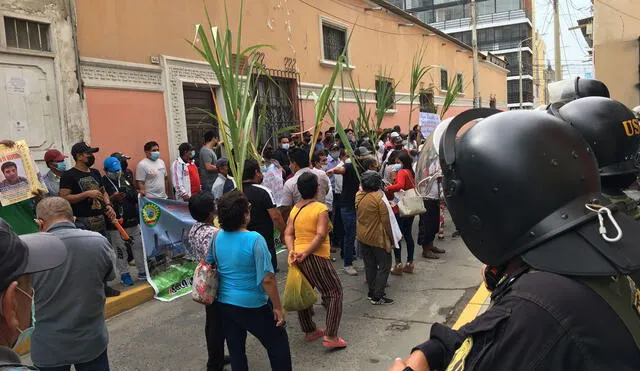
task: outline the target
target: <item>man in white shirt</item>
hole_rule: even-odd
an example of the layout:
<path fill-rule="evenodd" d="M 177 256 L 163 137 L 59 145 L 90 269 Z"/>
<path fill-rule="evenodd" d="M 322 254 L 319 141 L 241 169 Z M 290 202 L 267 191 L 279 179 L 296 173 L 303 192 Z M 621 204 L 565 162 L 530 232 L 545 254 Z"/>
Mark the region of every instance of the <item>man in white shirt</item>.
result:
<path fill-rule="evenodd" d="M 221 158 L 216 161 L 216 167 L 218 171 L 217 177 L 212 186 L 211 191 L 213 195 L 215 200 L 219 199 L 222 195 L 235 189 L 236 185 L 234 179 L 228 176 L 229 168 L 229 162 L 227 158 Z"/>
<path fill-rule="evenodd" d="M 280 207 L 284 218 L 286 220 L 291 209 L 302 198 L 297 188 L 297 181 L 300 175 L 306 172 L 311 172 L 317 175 L 318 179 L 318 193 L 315 200 L 326 204 L 326 197 L 330 187 L 330 182 L 328 177 L 324 171 L 310 167 L 309 153 L 299 148 L 295 148 L 289 151 L 290 165 L 291 170 L 295 172 L 294 176 L 287 180 L 284 185 L 283 196 Z"/>
<path fill-rule="evenodd" d="M 175 192 L 174 199 L 182 201 L 188 201 L 192 194 L 189 166 L 193 164 L 192 160 L 195 156 L 195 151 L 191 144 L 185 142 L 179 145 L 179 157 L 171 164 L 171 181 Z"/>
<path fill-rule="evenodd" d="M 159 144 L 153 140 L 144 145 L 144 150 L 146 157 L 139 162 L 136 168 L 136 179 L 138 186 L 139 192 L 142 196 L 154 198 L 167 198 L 168 180 L 168 175 L 164 161 L 160 159 Z"/>

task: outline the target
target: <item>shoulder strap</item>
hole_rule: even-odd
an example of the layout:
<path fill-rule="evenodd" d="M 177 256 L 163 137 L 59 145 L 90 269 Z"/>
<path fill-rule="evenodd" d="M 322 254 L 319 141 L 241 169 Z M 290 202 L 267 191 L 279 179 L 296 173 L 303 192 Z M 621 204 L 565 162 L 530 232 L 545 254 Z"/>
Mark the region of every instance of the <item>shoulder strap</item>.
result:
<path fill-rule="evenodd" d="M 299 209 L 294 218 L 292 223 L 294 226 L 295 228 L 295 222 L 298 216 L 302 210 L 303 209 L 310 204 L 314 203 L 315 201 L 311 202 L 310 202 L 304 205 L 300 208 Z"/>
<path fill-rule="evenodd" d="M 637 347 L 640 349 L 640 294 L 631 280 L 628 276 L 621 276 L 615 279 L 610 277 L 602 278 L 581 278 L 579 280 L 588 286 L 602 298 L 617 314 L 633 337 Z"/>
<path fill-rule="evenodd" d="M 215 231 L 210 241 L 210 245 L 206 255 L 207 257 L 210 251 L 212 247 L 213 249 L 213 255 L 216 266 L 217 264 L 216 246 L 215 241 L 217 236 L 220 231 L 220 229 L 216 230 L 218 231 Z"/>

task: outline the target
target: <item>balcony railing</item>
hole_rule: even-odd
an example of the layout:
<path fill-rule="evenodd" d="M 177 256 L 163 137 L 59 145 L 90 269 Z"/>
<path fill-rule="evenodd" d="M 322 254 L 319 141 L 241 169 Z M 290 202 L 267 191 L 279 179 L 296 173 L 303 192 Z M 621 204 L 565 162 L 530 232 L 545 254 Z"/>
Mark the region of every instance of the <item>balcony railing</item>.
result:
<path fill-rule="evenodd" d="M 521 43 L 521 41 L 517 40 L 511 41 L 504 40 L 497 42 L 486 42 L 478 41 L 478 49 L 484 51 L 495 51 L 511 49 L 518 49 L 521 44 L 523 48 L 527 47 L 531 48 L 531 40 L 527 40 Z"/>
<path fill-rule="evenodd" d="M 496 23 L 506 21 L 521 19 L 531 19 L 531 13 L 527 10 L 520 9 L 510 11 L 477 16 L 477 24 L 479 25 L 487 23 Z M 454 28 L 471 28 L 471 18 L 462 18 L 432 23 L 430 25 L 438 29 L 443 30 Z"/>

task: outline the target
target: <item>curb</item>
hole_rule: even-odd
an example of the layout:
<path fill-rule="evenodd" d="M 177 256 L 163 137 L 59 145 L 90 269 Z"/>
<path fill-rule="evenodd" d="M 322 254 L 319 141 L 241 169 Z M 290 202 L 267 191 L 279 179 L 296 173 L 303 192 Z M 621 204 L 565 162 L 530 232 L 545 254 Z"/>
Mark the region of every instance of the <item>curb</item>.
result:
<path fill-rule="evenodd" d="M 486 306 L 486 302 L 490 295 L 490 292 L 486 288 L 484 284 L 481 284 L 471 299 L 467 304 L 458 318 L 453 327 L 454 330 L 457 330 L 477 317 L 483 307 Z"/>
<path fill-rule="evenodd" d="M 147 283 L 143 284 L 122 292 L 119 296 L 106 299 L 105 308 L 105 318 L 108 319 L 144 303 L 152 299 L 155 294 L 154 289 Z M 21 355 L 25 355 L 30 352 L 30 338 L 23 346 L 16 348 L 16 352 Z"/>

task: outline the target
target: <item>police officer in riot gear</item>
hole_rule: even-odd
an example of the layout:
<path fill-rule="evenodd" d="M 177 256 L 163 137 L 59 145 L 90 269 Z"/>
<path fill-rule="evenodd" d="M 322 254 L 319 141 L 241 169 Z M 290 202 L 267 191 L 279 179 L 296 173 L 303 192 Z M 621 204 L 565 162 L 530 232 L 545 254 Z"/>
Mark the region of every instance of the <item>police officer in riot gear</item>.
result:
<path fill-rule="evenodd" d="M 625 214 L 610 208 L 601 193 L 598 165 L 588 144 L 573 127 L 543 112 L 517 111 L 498 113 L 494 110 L 476 109 L 461 113 L 449 124 L 438 146 L 446 200 L 452 217 L 470 251 L 489 268 L 492 304 L 488 311 L 457 331 L 438 324 L 432 326 L 429 340 L 415 347 L 407 361 L 397 360 L 390 370 L 640 370 L 640 315 L 633 285 L 627 275 L 640 269 L 640 227 Z M 477 123 L 472 120 L 487 117 Z"/>
<path fill-rule="evenodd" d="M 598 163 L 603 195 L 609 200 L 635 219 L 640 221 L 640 210 L 636 201 L 627 196 L 623 191 L 637 181 L 637 176 L 640 169 L 638 162 L 637 154 L 640 148 L 640 125 L 634 113 L 621 103 L 612 99 L 594 96 L 582 98 L 560 105 L 552 104 L 550 110 L 552 114 L 564 120 L 579 131 L 592 148 Z"/>

